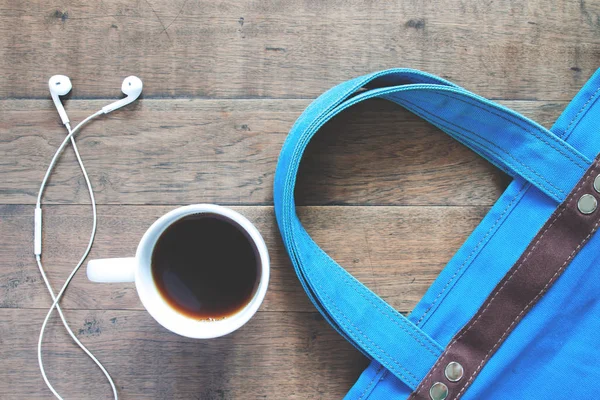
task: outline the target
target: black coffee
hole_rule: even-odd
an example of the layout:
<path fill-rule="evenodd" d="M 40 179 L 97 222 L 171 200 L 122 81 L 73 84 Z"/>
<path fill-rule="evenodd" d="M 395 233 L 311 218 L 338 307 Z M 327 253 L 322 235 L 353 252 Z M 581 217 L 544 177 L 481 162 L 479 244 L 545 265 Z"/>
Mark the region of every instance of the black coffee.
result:
<path fill-rule="evenodd" d="M 209 213 L 188 215 L 175 222 L 162 233 L 155 246 L 152 256 L 152 275 L 162 297 L 177 311 L 187 316 L 201 320 L 222 319 L 234 314 L 248 304 L 257 288 L 261 273 L 258 252 L 253 242 L 245 231 L 236 223 L 217 214 Z"/>

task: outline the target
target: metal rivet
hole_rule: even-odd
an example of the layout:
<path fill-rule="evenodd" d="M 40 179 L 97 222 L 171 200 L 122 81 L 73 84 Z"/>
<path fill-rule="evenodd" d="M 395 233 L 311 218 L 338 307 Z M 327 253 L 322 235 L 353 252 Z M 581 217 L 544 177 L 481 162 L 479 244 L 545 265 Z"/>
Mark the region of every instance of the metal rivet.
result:
<path fill-rule="evenodd" d="M 595 178 L 593 186 L 596 191 L 596 192 L 600 193 L 600 175 L 599 175 Z"/>
<path fill-rule="evenodd" d="M 440 382 L 435 382 L 431 387 L 429 392 L 431 400 L 444 400 L 447 398 L 448 394 L 448 388 L 445 384 Z"/>
<path fill-rule="evenodd" d="M 461 364 L 457 362 L 451 362 L 446 366 L 445 371 L 445 375 L 448 380 L 452 382 L 457 382 L 462 378 L 464 374 L 464 370 Z"/>
<path fill-rule="evenodd" d="M 596 210 L 597 206 L 597 201 L 594 196 L 593 196 L 589 194 L 585 194 L 580 197 L 580 198 L 577 205 L 580 212 L 584 214 L 590 214 Z"/>

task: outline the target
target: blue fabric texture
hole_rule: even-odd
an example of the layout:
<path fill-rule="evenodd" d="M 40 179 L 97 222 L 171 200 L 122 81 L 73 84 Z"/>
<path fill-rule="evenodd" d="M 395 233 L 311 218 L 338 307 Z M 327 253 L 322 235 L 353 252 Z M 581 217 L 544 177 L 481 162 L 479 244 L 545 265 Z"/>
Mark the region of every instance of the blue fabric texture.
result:
<path fill-rule="evenodd" d="M 516 261 L 542 226 L 579 180 L 600 151 L 600 134 L 597 121 L 600 111 L 600 72 L 596 73 L 581 90 L 550 130 L 509 109 L 485 99 L 441 78 L 415 70 L 393 69 L 370 74 L 340 84 L 317 98 L 296 121 L 282 148 L 275 176 L 274 193 L 276 217 L 284 243 L 300 281 L 313 304 L 337 331 L 373 361 L 346 395 L 346 399 L 406 399 L 426 375 L 456 332 L 470 320 L 497 284 Z M 308 142 L 326 122 L 342 110 L 374 96 L 394 102 L 433 124 L 513 177 L 513 181 L 467 240 L 450 261 L 409 316 L 403 316 L 348 273 L 322 250 L 304 229 L 295 212 L 294 190 L 298 168 Z M 467 399 L 591 399 L 597 396 L 596 382 L 600 377 L 600 308 L 597 285 L 600 280 L 600 238 L 595 234 L 544 297 L 524 318 L 488 362 L 462 398 Z"/>

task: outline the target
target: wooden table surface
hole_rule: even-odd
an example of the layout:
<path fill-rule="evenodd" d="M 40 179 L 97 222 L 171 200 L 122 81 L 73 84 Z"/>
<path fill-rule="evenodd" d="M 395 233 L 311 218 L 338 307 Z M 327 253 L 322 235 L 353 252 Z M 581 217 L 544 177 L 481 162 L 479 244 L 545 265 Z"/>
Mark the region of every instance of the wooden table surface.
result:
<path fill-rule="evenodd" d="M 61 301 L 73 330 L 114 376 L 122 399 L 337 399 L 344 395 L 369 362 L 328 325 L 305 296 L 283 248 L 273 215 L 273 178 L 278 153 L 291 125 L 311 100 L 335 84 L 368 72 L 393 67 L 411 67 L 435 73 L 514 109 L 549 127 L 600 63 L 600 1 L 398 1 L 364 2 L 352 0 L 303 1 L 113 0 L 0 0 L 0 399 L 52 398 L 38 371 L 35 348 L 40 327 L 50 301 L 32 256 L 33 214 L 36 194 L 48 162 L 66 134 L 48 94 L 47 81 L 52 74 L 67 74 L 75 87 L 65 105 L 71 120 L 77 122 L 119 96 L 122 78 L 133 73 L 144 80 L 143 98 L 135 104 L 91 123 L 76 138 L 96 192 L 100 226 L 90 258 L 132 256 L 143 232 L 158 216 L 180 205 L 205 202 L 231 206 L 253 221 L 265 237 L 272 259 L 272 280 L 261 310 L 245 327 L 226 337 L 208 341 L 188 340 L 165 331 L 143 309 L 132 284 L 91 284 L 82 269 Z M 409 312 L 510 180 L 473 153 L 399 107 L 383 101 L 370 101 L 338 116 L 311 143 L 302 166 L 297 193 L 300 217 L 317 242 L 338 262 L 402 313 Z M 60 286 L 86 246 L 91 226 L 91 212 L 86 187 L 70 147 L 62 157 L 45 196 L 44 259 L 53 286 Z M 43 348 L 50 379 L 66 399 L 108 399 L 112 393 L 98 368 L 75 347 L 56 318 L 52 319 Z"/>

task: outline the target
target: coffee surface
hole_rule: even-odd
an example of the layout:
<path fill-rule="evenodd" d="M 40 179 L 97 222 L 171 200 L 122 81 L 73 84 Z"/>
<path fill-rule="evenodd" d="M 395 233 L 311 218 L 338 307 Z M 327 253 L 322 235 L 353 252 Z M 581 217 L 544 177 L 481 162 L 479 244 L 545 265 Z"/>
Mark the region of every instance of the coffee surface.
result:
<path fill-rule="evenodd" d="M 217 214 L 203 213 L 186 216 L 175 222 L 162 233 L 155 246 L 152 256 L 152 275 L 161 295 L 171 307 L 180 313 L 192 318 L 200 320 L 222 319 L 234 314 L 243 308 L 252 299 L 260 278 L 260 268 L 258 252 L 253 242 L 245 231 L 236 223 Z"/>

